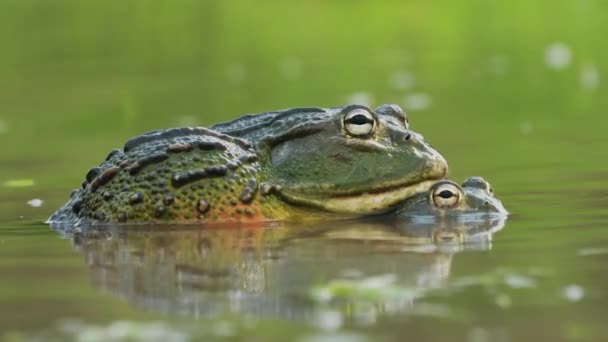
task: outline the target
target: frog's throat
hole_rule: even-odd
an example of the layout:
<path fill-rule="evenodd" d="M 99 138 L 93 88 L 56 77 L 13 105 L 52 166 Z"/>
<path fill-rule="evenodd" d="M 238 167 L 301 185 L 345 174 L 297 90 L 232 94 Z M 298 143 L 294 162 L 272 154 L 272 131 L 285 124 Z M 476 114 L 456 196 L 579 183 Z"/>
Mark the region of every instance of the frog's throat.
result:
<path fill-rule="evenodd" d="M 288 203 L 313 207 L 336 213 L 362 215 L 379 213 L 387 211 L 402 201 L 417 193 L 428 191 L 438 180 L 427 180 L 417 183 L 411 184 L 401 187 L 392 188 L 382 191 L 369 192 L 344 196 L 317 198 L 313 198 L 291 193 L 288 191 L 281 191 L 280 196 Z"/>

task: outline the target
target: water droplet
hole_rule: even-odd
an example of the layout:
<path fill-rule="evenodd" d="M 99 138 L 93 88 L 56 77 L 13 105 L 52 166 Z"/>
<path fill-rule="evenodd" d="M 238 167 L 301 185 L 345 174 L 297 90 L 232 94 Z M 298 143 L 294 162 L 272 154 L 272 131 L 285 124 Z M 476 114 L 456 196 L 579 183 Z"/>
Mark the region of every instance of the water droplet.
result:
<path fill-rule="evenodd" d="M 347 103 L 352 104 L 357 104 L 367 106 L 371 106 L 373 102 L 373 97 L 370 93 L 362 91 L 358 92 L 356 92 L 351 94 L 348 98 Z"/>
<path fill-rule="evenodd" d="M 8 132 L 8 123 L 4 120 L 0 119 L 0 134 L 4 134 Z"/>
<path fill-rule="evenodd" d="M 525 121 L 520 123 L 520 132 L 522 135 L 526 135 L 531 134 L 534 128 L 531 122 L 527 121 Z"/>
<path fill-rule="evenodd" d="M 593 90 L 598 87 L 600 82 L 600 78 L 599 73 L 595 65 L 589 64 L 583 67 L 580 73 L 579 80 L 580 84 L 583 89 L 589 90 Z"/>
<path fill-rule="evenodd" d="M 293 81 L 299 79 L 301 75 L 302 69 L 302 64 L 300 60 L 292 57 L 293 58 L 288 58 L 282 61 L 279 66 L 279 71 L 282 77 L 287 80 Z"/>
<path fill-rule="evenodd" d="M 406 90 L 411 89 L 414 85 L 414 77 L 411 73 L 404 71 L 395 71 L 390 77 L 389 82 L 392 88 L 398 90 Z"/>
<path fill-rule="evenodd" d="M 505 75 L 508 71 L 510 62 L 508 57 L 503 55 L 497 55 L 492 57 L 491 57 L 488 62 L 488 71 L 493 74 L 499 76 Z"/>
<path fill-rule="evenodd" d="M 570 47 L 566 44 L 562 42 L 558 42 L 550 45 L 546 48 L 545 53 L 545 61 L 548 67 L 557 70 L 562 70 L 566 68 L 570 65 L 572 58 L 572 53 Z"/>
<path fill-rule="evenodd" d="M 244 82 L 247 78 L 248 73 L 246 68 L 243 64 L 235 63 L 236 64 L 229 65 L 226 69 L 226 77 L 228 81 L 234 84 L 240 84 Z"/>
<path fill-rule="evenodd" d="M 27 204 L 32 207 L 37 208 L 42 206 L 44 202 L 43 200 L 39 199 L 33 199 L 29 201 L 28 200 Z"/>
<path fill-rule="evenodd" d="M 563 297 L 569 301 L 573 302 L 577 302 L 584 298 L 584 290 L 581 286 L 573 284 L 574 285 L 570 285 L 563 288 L 562 293 Z"/>
<path fill-rule="evenodd" d="M 431 105 L 432 99 L 430 95 L 425 93 L 414 93 L 405 96 L 404 100 L 405 108 L 408 110 L 425 110 Z"/>

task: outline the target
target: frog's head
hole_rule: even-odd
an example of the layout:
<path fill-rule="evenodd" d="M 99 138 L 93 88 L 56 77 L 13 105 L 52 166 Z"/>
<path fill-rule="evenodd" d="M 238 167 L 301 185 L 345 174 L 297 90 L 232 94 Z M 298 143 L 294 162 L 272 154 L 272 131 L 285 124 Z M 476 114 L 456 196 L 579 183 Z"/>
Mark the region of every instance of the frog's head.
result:
<path fill-rule="evenodd" d="M 465 214 L 489 214 L 508 215 L 500 200 L 494 197 L 493 191 L 491 186 L 487 181 L 480 177 L 470 177 L 465 180 L 461 186 L 454 182 L 449 180 L 441 181 L 436 183 L 430 188 L 428 192 L 418 194 L 406 200 L 397 212 L 399 216 L 439 215 L 444 216 L 455 216 Z"/>
<path fill-rule="evenodd" d="M 427 191 L 430 186 L 447 175 L 448 165 L 442 155 L 425 142 L 421 135 L 410 130 L 406 114 L 397 105 L 384 105 L 373 110 L 360 104 L 337 108 L 292 110 L 274 118 L 272 125 L 280 128 L 260 141 L 259 145 L 261 160 L 268 173 L 264 176 L 268 182 L 280 188 L 279 195 L 289 203 L 315 207 L 334 212 L 358 214 L 366 214 L 384 211 L 416 193 Z"/>

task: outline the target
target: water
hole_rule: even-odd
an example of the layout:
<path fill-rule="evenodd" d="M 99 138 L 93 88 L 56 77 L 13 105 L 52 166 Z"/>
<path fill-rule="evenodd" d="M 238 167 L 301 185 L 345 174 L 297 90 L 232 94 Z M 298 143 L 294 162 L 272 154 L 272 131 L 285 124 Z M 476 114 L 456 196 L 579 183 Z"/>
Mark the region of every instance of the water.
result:
<path fill-rule="evenodd" d="M 528 3 L 448 2 L 432 6 L 422 2 L 346 2 L 287 4 L 279 1 L 253 5 L 243 2 L 168 2 L 152 6 L 143 0 L 123 3 L 8 0 L 0 4 L 0 179 L 0 338 L 8 340 L 124 337 L 185 339 L 282 340 L 314 341 L 421 340 L 504 341 L 535 340 L 605 340 L 608 278 L 608 163 L 606 159 L 606 50 L 600 33 L 608 29 L 605 5 L 598 1 Z M 86 171 L 130 137 L 152 129 L 182 125 L 209 125 L 244 113 L 296 106 L 335 106 L 348 101 L 407 104 L 412 126 L 448 158 L 454 181 L 478 174 L 489 180 L 512 215 L 500 230 L 468 243 L 405 239 L 380 224 L 344 223 L 335 225 L 213 231 L 181 230 L 165 234 L 112 231 L 112 236 L 65 238 L 41 223 L 81 181 Z"/>

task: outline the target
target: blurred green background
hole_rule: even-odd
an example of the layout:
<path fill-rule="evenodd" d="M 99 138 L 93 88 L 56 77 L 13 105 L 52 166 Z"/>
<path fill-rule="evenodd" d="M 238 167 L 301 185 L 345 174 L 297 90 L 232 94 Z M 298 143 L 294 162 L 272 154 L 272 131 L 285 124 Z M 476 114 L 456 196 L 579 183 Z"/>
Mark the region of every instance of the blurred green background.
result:
<path fill-rule="evenodd" d="M 480 175 L 491 181 L 506 206 L 513 214 L 491 253 L 458 255 L 455 275 L 478 274 L 500 267 L 524 267 L 535 264 L 556 274 L 549 282 L 515 302 L 513 311 L 502 311 L 482 301 L 484 295 L 472 290 L 463 295 L 443 299 L 451 303 L 463 303 L 478 315 L 476 320 L 505 330 L 512 338 L 535 339 L 559 325 L 558 336 L 572 339 L 605 336 L 606 278 L 606 259 L 582 259 L 577 252 L 586 247 L 608 247 L 605 230 L 608 225 L 607 94 L 608 46 L 604 35 L 608 30 L 608 2 L 597 0 L 533 1 L 463 1 L 301 1 L 87 0 L 0 0 L 0 283 L 0 315 L 13 329 L 40 329 L 66 314 L 104 323 L 121 318 L 159 318 L 158 314 L 138 311 L 123 301 L 93 289 L 81 255 L 66 241 L 39 223 L 66 200 L 70 189 L 79 186 L 87 169 L 101 162 L 111 148 L 120 147 L 129 138 L 149 130 L 187 125 L 209 125 L 245 114 L 299 106 L 337 106 L 354 102 L 375 105 L 397 103 L 408 112 L 413 127 L 448 158 L 453 179 L 461 181 L 467 176 Z M 398 318 L 378 322 L 376 329 L 392 338 L 409 329 L 417 336 L 432 336 L 437 320 L 421 320 L 404 326 Z M 595 302 L 572 308 L 553 288 L 579 282 Z M 291 325 L 270 323 L 265 332 L 281 331 L 288 337 Z M 435 331 L 437 338 L 451 336 L 448 323 Z M 26 203 L 35 197 L 44 201 L 40 208 Z"/>
<path fill-rule="evenodd" d="M 607 102 L 602 77 L 608 58 L 602 33 L 608 30 L 607 3 L 589 0 L 554 2 L 442 1 L 430 3 L 419 1 L 317 1 L 295 2 L 273 1 L 69 1 L 3 0 L 0 4 L 0 131 L 2 178 L 24 176 L 55 184 L 76 184 L 72 179 L 103 158 L 110 148 L 119 147 L 128 138 L 148 130 L 184 125 L 206 125 L 235 118 L 242 114 L 298 106 L 336 106 L 352 102 L 397 103 L 407 110 L 415 128 L 446 155 L 456 176 L 465 177 L 467 172 L 483 173 L 501 166 L 504 159 L 533 160 L 541 153 L 553 162 L 577 157 L 576 149 L 590 142 L 586 135 L 602 134 Z M 37 161 L 50 163 L 47 173 L 25 172 L 21 166 Z M 554 140 L 556 149 L 548 150 L 537 147 L 539 140 Z"/>

